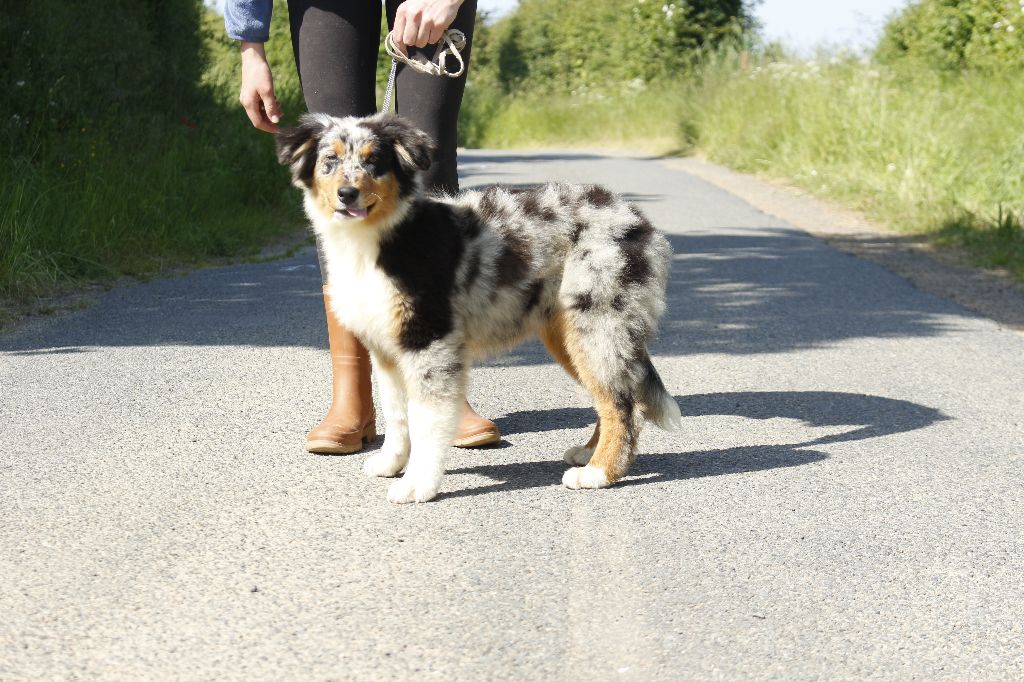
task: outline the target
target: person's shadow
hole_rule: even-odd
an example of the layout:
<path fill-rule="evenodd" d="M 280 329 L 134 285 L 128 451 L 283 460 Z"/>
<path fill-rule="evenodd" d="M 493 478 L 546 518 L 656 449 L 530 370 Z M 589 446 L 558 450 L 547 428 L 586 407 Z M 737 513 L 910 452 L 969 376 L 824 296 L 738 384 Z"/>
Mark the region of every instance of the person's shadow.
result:
<path fill-rule="evenodd" d="M 784 418 L 797 420 L 810 427 L 848 426 L 843 432 L 793 443 L 644 455 L 641 436 L 641 452 L 626 478 L 616 485 L 623 486 L 731 474 L 798 466 L 824 460 L 828 455 L 812 448 L 821 445 L 874 438 L 920 429 L 949 418 L 938 410 L 906 401 L 860 394 L 820 391 L 720 393 L 677 397 L 684 418 L 703 416 L 734 416 L 756 419 Z M 561 461 L 479 465 L 450 470 L 451 474 L 474 474 L 492 479 L 496 483 L 447 493 L 444 497 L 457 498 L 497 492 L 556 485 L 566 467 Z M 586 407 L 514 412 L 494 421 L 504 433 L 582 428 L 594 423 L 594 412 Z M 566 448 L 577 443 L 565 443 Z"/>

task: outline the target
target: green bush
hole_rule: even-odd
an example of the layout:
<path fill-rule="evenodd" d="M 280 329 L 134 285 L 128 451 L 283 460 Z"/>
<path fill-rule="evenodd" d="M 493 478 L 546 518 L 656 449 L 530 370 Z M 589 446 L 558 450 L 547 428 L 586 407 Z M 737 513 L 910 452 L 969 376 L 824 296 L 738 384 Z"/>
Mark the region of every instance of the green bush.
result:
<path fill-rule="evenodd" d="M 487 30 L 478 32 L 474 55 L 473 80 L 482 86 L 493 85 L 506 92 L 524 89 L 564 93 L 611 89 L 632 81 L 646 82 L 680 75 L 704 53 L 722 45 L 743 43 L 753 23 L 748 3 L 737 0 L 632 0 L 562 0 L 556 3 L 545 0 L 523 0 L 517 9 Z"/>
<path fill-rule="evenodd" d="M 876 56 L 882 63 L 893 64 L 911 62 L 942 70 L 978 69 L 992 71 L 1024 69 L 1024 4 L 1019 0 L 918 0 L 887 22 Z"/>
<path fill-rule="evenodd" d="M 5 172 L 0 184 L 0 299 L 20 301 L 86 279 L 149 274 L 168 266 L 222 256 L 251 253 L 267 241 L 295 231 L 300 223 L 297 201 L 275 159 L 271 137 L 253 130 L 238 103 L 237 47 L 224 38 L 222 20 L 206 12 L 199 0 L 121 0 L 102 4 L 39 0 L 25 3 L 8 3 L 0 27 L 0 112 L 0 139 L 5 157 Z M 289 109 L 297 114 L 298 92 L 289 58 L 278 55 L 280 88 Z M 274 31 L 281 32 L 287 17 L 281 2 Z M 288 40 L 277 40 L 274 49 L 288 50 Z"/>

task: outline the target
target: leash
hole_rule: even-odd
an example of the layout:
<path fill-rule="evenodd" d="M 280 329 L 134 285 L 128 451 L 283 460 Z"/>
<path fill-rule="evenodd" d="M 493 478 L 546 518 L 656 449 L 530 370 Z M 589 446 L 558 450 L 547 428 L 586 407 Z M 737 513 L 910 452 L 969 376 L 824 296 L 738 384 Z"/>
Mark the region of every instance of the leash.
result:
<path fill-rule="evenodd" d="M 421 73 L 437 76 L 445 76 L 451 78 L 457 78 L 465 72 L 465 64 L 460 51 L 465 49 L 467 41 L 464 33 L 457 29 L 449 29 L 444 32 L 442 40 L 438 42 L 434 57 L 429 61 L 419 61 L 405 55 L 398 49 L 390 32 L 386 35 L 384 43 L 385 49 L 392 61 L 381 112 L 386 112 L 390 110 L 398 63 L 401 62 Z M 454 56 L 458 63 L 458 70 L 454 72 L 448 71 L 445 65 L 445 61 L 448 55 Z"/>

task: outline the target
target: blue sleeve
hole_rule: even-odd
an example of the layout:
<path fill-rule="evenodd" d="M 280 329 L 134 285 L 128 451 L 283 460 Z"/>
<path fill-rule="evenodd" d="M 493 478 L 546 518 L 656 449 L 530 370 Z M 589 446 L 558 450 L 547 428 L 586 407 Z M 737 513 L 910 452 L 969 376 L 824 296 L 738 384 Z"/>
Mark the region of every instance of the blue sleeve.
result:
<path fill-rule="evenodd" d="M 257 42 L 266 42 L 269 38 L 269 30 L 273 5 L 273 0 L 227 0 L 224 9 L 225 26 L 228 36 L 235 40 Z"/>

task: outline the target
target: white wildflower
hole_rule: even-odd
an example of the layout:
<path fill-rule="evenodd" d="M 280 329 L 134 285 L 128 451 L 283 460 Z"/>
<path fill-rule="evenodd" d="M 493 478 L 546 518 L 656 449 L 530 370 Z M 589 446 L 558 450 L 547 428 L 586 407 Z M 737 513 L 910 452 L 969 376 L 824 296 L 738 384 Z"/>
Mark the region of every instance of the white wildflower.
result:
<path fill-rule="evenodd" d="M 1010 25 L 1007 25 L 1006 31 L 1010 33 L 1014 32 L 1015 28 L 1012 24 L 1008 24 Z"/>
<path fill-rule="evenodd" d="M 16 86 L 18 87 L 22 87 L 25 85 L 25 81 L 24 80 L 20 80 L 16 82 Z"/>
<path fill-rule="evenodd" d="M 887 171 L 890 172 L 894 172 L 897 168 L 896 164 L 894 163 L 889 163 L 886 167 Z"/>
<path fill-rule="evenodd" d="M 818 173 L 815 169 L 813 169 L 810 171 L 810 175 L 814 177 L 817 177 Z"/>

